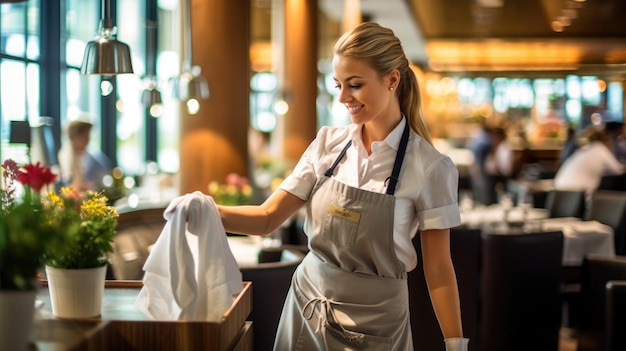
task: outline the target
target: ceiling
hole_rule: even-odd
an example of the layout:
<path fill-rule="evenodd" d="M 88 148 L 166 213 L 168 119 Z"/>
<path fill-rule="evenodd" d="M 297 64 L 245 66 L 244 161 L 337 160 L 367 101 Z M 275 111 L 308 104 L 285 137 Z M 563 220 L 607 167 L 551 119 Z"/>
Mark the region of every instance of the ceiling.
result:
<path fill-rule="evenodd" d="M 431 70 L 445 72 L 518 72 L 523 75 L 532 72 L 553 72 L 572 71 L 620 75 L 626 77 L 626 25 L 624 21 L 626 0 L 508 0 L 361 0 L 361 9 L 364 18 L 392 28 L 401 41 L 410 60 Z M 342 18 L 343 0 L 320 0 L 320 7 L 331 17 Z"/>

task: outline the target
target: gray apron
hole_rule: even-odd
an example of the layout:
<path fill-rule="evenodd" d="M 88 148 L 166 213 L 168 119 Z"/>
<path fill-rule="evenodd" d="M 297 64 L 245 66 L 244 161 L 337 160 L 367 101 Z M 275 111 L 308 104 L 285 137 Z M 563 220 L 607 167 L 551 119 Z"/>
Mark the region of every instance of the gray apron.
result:
<path fill-rule="evenodd" d="M 275 351 L 298 350 L 413 350 L 410 326 L 408 292 L 405 267 L 396 255 L 393 239 L 394 209 L 395 199 L 393 195 L 408 140 L 409 129 L 407 121 L 391 176 L 388 181 L 386 194 L 371 192 L 348 186 L 332 178 L 335 168 L 343 157 L 351 143 L 347 144 L 324 177 L 320 177 L 313 190 L 307 209 L 307 218 L 305 230 L 309 236 L 310 251 L 299 266 L 293 277 L 291 287 L 284 305 L 274 347 Z"/>

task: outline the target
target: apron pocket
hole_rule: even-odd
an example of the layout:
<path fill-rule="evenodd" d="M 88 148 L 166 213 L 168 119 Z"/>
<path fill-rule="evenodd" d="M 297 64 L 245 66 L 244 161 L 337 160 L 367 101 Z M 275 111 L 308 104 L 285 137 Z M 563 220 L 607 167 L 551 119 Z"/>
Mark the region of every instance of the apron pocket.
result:
<path fill-rule="evenodd" d="M 324 229 L 321 236 L 325 238 L 338 247 L 348 247 L 353 246 L 356 240 L 359 224 L 359 222 L 339 217 L 326 212 L 324 220 Z"/>
<path fill-rule="evenodd" d="M 344 329 L 339 329 L 327 322 L 324 327 L 326 344 L 328 350 L 365 350 L 386 351 L 391 350 L 392 341 L 391 338 L 369 335 L 364 334 Z"/>

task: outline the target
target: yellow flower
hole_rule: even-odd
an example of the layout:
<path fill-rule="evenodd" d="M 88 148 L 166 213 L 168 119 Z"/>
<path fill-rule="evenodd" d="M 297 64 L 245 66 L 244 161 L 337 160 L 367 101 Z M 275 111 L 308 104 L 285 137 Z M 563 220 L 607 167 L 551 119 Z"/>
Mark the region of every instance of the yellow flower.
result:
<path fill-rule="evenodd" d="M 67 250 L 61 253 L 54 253 L 49 256 L 47 264 L 57 268 L 92 268 L 101 266 L 110 263 L 105 254 L 112 251 L 112 241 L 116 231 L 118 214 L 115 208 L 107 205 L 108 198 L 101 192 L 88 191 L 83 193 L 70 188 L 64 187 L 58 193 L 50 192 L 47 197 L 46 203 L 52 214 L 49 218 L 50 220 L 65 219 L 78 228 L 76 235 L 72 235 L 66 244 Z"/>

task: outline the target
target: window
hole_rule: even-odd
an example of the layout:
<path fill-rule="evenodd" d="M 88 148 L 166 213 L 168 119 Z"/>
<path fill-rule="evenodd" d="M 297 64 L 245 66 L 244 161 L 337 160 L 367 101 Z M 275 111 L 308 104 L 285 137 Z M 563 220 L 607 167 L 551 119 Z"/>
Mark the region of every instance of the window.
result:
<path fill-rule="evenodd" d="M 80 71 L 83 56 L 87 43 L 93 39 L 97 33 L 99 22 L 99 1 L 66 0 L 65 7 L 65 33 L 66 37 L 65 48 L 65 80 L 59 82 L 59 86 L 65 86 L 64 102 L 60 110 L 59 122 L 61 126 L 65 126 L 68 120 L 77 116 L 82 112 L 87 112 L 95 117 L 91 119 L 94 124 L 91 135 L 90 148 L 100 149 L 101 141 L 101 132 L 100 115 L 101 106 L 100 95 L 100 77 L 94 76 L 81 76 Z M 61 143 L 67 143 L 66 138 L 61 138 Z"/>
<path fill-rule="evenodd" d="M 19 143 L 9 143 L 10 133 L 10 121 L 29 121 L 34 124 L 39 118 L 39 106 L 40 46 L 39 29 L 40 25 L 39 0 L 31 0 L 23 3 L 9 3 L 0 5 L 0 33 L 1 37 L 0 56 L 0 111 L 2 120 L 0 127 L 0 152 L 3 159 L 12 158 L 18 162 L 28 162 L 28 151 L 27 144 Z"/>
<path fill-rule="evenodd" d="M 42 116 L 53 123 L 57 147 L 66 142 L 61 132 L 68 119 L 82 111 L 92 114 L 94 125 L 89 148 L 103 150 L 126 174 L 135 175 L 142 174 L 146 160 L 156 158 L 161 169 L 168 172 L 178 172 L 178 103 L 168 91 L 168 79 L 179 75 L 180 20 L 178 0 L 111 0 L 111 14 L 118 31 L 117 38 L 130 46 L 134 74 L 111 77 L 80 75 L 80 68 L 86 44 L 96 37 L 101 18 L 102 0 L 29 0 L 25 2 L 0 4 L 0 11 L 0 155 L 1 159 L 12 158 L 19 162 L 28 162 L 28 149 L 26 144 L 9 143 L 9 121 L 28 121 L 33 125 L 38 124 Z M 154 39 L 158 41 L 156 58 L 158 89 L 162 92 L 163 112 L 158 119 L 151 117 L 141 101 L 141 95 L 147 81 L 148 29 L 156 26 L 158 33 Z"/>

